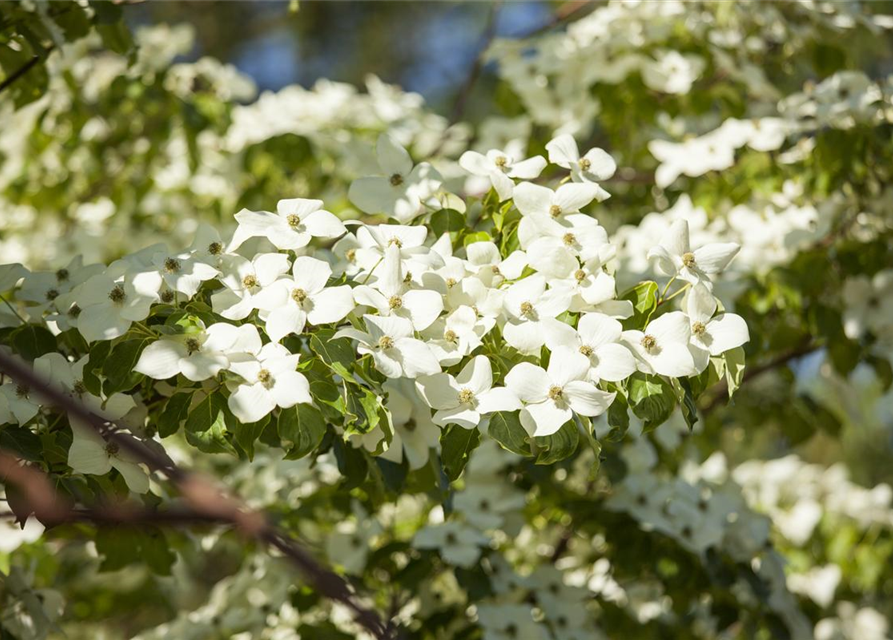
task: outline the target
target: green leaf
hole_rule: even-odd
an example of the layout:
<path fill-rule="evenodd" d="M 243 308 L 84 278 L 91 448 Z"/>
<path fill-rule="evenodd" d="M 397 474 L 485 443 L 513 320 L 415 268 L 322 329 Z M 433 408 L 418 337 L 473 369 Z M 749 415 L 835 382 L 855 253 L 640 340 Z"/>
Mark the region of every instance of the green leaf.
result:
<path fill-rule="evenodd" d="M 491 416 L 487 434 L 498 442 L 502 447 L 514 453 L 528 457 L 532 455 L 528 438 L 528 434 L 521 424 L 517 412 L 496 412 Z"/>
<path fill-rule="evenodd" d="M 101 383 L 99 377 L 94 373 L 98 370 L 101 371 L 102 364 L 106 361 L 111 350 L 111 343 L 107 341 L 101 341 L 93 344 L 90 350 L 88 361 L 85 365 L 83 371 L 83 380 L 86 387 L 93 395 L 101 396 Z"/>
<path fill-rule="evenodd" d="M 148 338 L 138 338 L 124 341 L 115 346 L 103 364 L 102 373 L 106 380 L 102 388 L 108 396 L 116 392 L 126 391 L 134 387 L 141 379 L 142 375 L 133 371 L 143 351 L 152 340 Z"/>
<path fill-rule="evenodd" d="M 683 393 L 680 404 L 683 416 L 690 431 L 693 429 L 698 420 L 697 406 L 692 391 L 692 387 L 688 379 L 684 378 L 679 378 L 678 382 Z"/>
<path fill-rule="evenodd" d="M 743 380 L 745 365 L 745 353 L 743 347 L 738 347 L 728 351 L 723 354 L 723 359 L 725 363 L 725 375 L 728 387 L 729 400 L 732 398 L 736 390 L 740 387 Z"/>
<path fill-rule="evenodd" d="M 466 225 L 466 221 L 465 216 L 458 211 L 453 209 L 441 209 L 432 213 L 430 222 L 431 228 L 437 238 L 446 233 L 451 233 L 460 231 L 464 229 Z"/>
<path fill-rule="evenodd" d="M 235 449 L 227 438 L 227 419 L 229 418 L 234 422 L 236 418 L 230 418 L 227 402 L 222 393 L 218 390 L 209 395 L 190 412 L 185 422 L 186 438 L 190 444 L 205 453 L 224 453 L 236 455 Z"/>
<path fill-rule="evenodd" d="M 11 424 L 4 427 L 0 428 L 0 449 L 4 449 L 15 453 L 22 458 L 32 461 L 36 461 L 40 459 L 42 455 L 42 443 L 39 437 L 26 427 Z"/>
<path fill-rule="evenodd" d="M 362 449 L 354 447 L 348 442 L 335 438 L 333 445 L 333 450 L 339 470 L 343 478 L 341 488 L 348 490 L 362 485 L 366 478 L 369 470 L 368 459 Z"/>
<path fill-rule="evenodd" d="M 667 420 L 670 416 L 675 405 L 675 395 L 671 386 L 666 380 L 659 376 L 648 375 L 637 372 L 630 377 L 628 385 L 629 403 L 634 414 L 645 422 L 643 431 L 647 432 L 652 430 Z"/>
<path fill-rule="evenodd" d="M 350 370 L 356 359 L 356 354 L 349 339 L 345 338 L 334 339 L 334 331 L 330 329 L 320 329 L 310 337 L 310 347 L 324 362 L 335 370 L 341 376 L 349 381 L 354 381 Z"/>
<path fill-rule="evenodd" d="M 255 442 L 260 436 L 270 421 L 270 414 L 258 421 L 251 423 L 242 423 L 235 419 L 232 424 L 232 429 L 236 443 L 246 454 L 249 460 L 253 460 L 255 450 L 254 449 Z"/>
<path fill-rule="evenodd" d="M 55 336 L 46 328 L 38 325 L 27 324 L 18 328 L 11 333 L 10 338 L 12 345 L 17 353 L 27 360 L 32 361 L 41 356 L 57 350 L 57 345 Z"/>
<path fill-rule="evenodd" d="M 628 405 L 624 397 L 619 392 L 609 408 L 607 414 L 607 420 L 611 430 L 607 436 L 607 440 L 614 442 L 622 440 L 625 436 L 629 428 L 630 419 L 629 418 Z"/>
<path fill-rule="evenodd" d="M 190 391 L 189 393 L 178 393 L 173 395 L 167 402 L 164 409 L 157 419 L 158 435 L 162 438 L 168 437 L 178 431 L 181 423 L 186 419 L 193 395 Z"/>
<path fill-rule="evenodd" d="M 451 482 L 456 480 L 462 473 L 469 459 L 471 453 L 481 442 L 479 429 L 469 429 L 453 424 L 443 430 L 440 437 L 442 463 L 447 476 Z"/>
<path fill-rule="evenodd" d="M 658 305 L 659 288 L 656 282 L 651 281 L 647 281 L 639 284 L 622 294 L 619 299 L 632 301 L 634 311 L 634 315 L 623 321 L 623 328 L 627 330 L 642 330 L 647 324 Z"/>
<path fill-rule="evenodd" d="M 99 571 L 115 571 L 132 564 L 145 564 L 153 573 L 166 576 L 171 574 L 171 567 L 177 557 L 171 550 L 163 531 L 154 526 L 142 525 L 138 528 L 119 526 L 99 528 L 95 538 L 96 551 L 104 557 Z"/>
<path fill-rule="evenodd" d="M 485 232 L 481 231 L 479 232 L 471 233 L 466 235 L 463 239 L 463 246 L 467 246 L 473 243 L 478 242 L 483 242 L 492 241 L 492 238 Z"/>
<path fill-rule="evenodd" d="M 290 408 L 280 410 L 277 426 L 279 435 L 285 444 L 292 445 L 286 456 L 289 459 L 298 459 L 305 456 L 314 450 L 322 441 L 327 429 L 326 422 L 321 412 L 316 408 L 308 404 L 301 403 Z"/>
<path fill-rule="evenodd" d="M 572 419 L 563 425 L 553 435 L 534 437 L 538 450 L 536 465 L 547 465 L 566 459 L 575 453 L 579 443 L 579 432 L 576 422 Z"/>

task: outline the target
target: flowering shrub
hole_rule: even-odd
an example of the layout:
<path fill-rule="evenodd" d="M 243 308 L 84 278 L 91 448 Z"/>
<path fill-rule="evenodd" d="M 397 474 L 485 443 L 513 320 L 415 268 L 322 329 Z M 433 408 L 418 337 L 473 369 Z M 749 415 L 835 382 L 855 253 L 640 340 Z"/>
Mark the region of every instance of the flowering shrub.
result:
<path fill-rule="evenodd" d="M 0 6 L 1 83 L 26 63 L 30 70 L 1 95 L 0 182 L 0 359 L 25 364 L 109 424 L 101 429 L 0 369 L 0 637 L 226 638 L 636 638 L 882 640 L 890 638 L 893 537 L 893 476 L 889 475 L 893 338 L 893 225 L 890 220 L 893 89 L 888 77 L 891 20 L 879 4 L 614 2 L 563 7 L 555 20 L 526 38 L 495 38 L 480 55 L 492 63 L 448 120 L 415 95 L 369 76 L 363 89 L 330 81 L 255 95 L 252 81 L 217 60 L 177 61 L 193 44 L 185 26 L 140 28 L 131 39 L 117 9 L 89 1 L 68 13 L 42 2 Z M 293 540 L 324 572 L 295 572 L 293 553 L 268 541 Z M 61 516 L 34 497 L 43 485 L 67 510 Z M 235 500 L 237 517 L 220 517 L 220 495 Z M 13 26 L 29 20 L 39 25 L 25 35 Z"/>

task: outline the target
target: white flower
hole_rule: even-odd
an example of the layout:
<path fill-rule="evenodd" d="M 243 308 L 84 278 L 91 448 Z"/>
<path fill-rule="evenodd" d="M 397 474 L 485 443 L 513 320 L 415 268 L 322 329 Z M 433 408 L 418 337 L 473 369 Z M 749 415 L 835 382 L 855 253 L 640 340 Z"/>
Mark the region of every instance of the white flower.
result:
<path fill-rule="evenodd" d="M 427 526 L 417 532 L 413 540 L 413 545 L 420 549 L 438 549 L 443 559 L 450 564 L 462 567 L 472 567 L 478 560 L 481 553 L 481 548 L 489 543 L 489 539 L 478 531 L 466 525 L 453 521 Z"/>
<path fill-rule="evenodd" d="M 25 273 L 21 287 L 15 297 L 20 300 L 37 304 L 39 309 L 54 307 L 58 301 L 63 301 L 68 293 L 91 277 L 103 272 L 105 268 L 102 264 L 83 265 L 83 260 L 81 256 L 76 256 L 63 268 L 50 272 L 37 272 Z M 6 290 L 0 287 L 0 292 Z"/>
<path fill-rule="evenodd" d="M 524 604 L 504 603 L 500 604 L 486 604 L 478 607 L 478 616 L 485 633 L 483 640 L 511 640 L 515 639 L 534 640 L 546 640 L 550 636 L 545 626 L 534 621 L 531 616 L 532 607 Z"/>
<path fill-rule="evenodd" d="M 460 362 L 462 358 L 468 355 L 482 343 L 482 338 L 496 323 L 490 318 L 479 318 L 472 307 L 463 304 L 444 318 L 440 318 L 424 331 L 422 335 L 443 366 L 451 366 Z"/>
<path fill-rule="evenodd" d="M 705 62 L 701 57 L 693 55 L 684 55 L 675 50 L 657 52 L 657 58 L 653 61 L 649 61 L 641 66 L 641 72 L 642 80 L 646 86 L 657 91 L 673 94 L 684 94 L 689 92 L 693 83 L 701 74 L 705 66 Z"/>
<path fill-rule="evenodd" d="M 677 311 L 668 313 L 649 323 L 644 331 L 632 330 L 622 332 L 622 340 L 639 357 L 639 367 L 644 373 L 680 377 L 695 375 L 699 373 L 689 346 L 691 338 L 691 327 L 686 314 Z"/>
<path fill-rule="evenodd" d="M 378 138 L 377 146 L 378 164 L 384 176 L 364 177 L 352 182 L 349 189 L 349 199 L 365 213 L 384 213 L 403 223 L 409 222 L 420 213 L 422 202 L 440 188 L 442 178 L 429 163 L 421 163 L 413 168 L 412 160 L 406 150 L 385 133 Z"/>
<path fill-rule="evenodd" d="M 192 381 L 202 381 L 214 376 L 230 364 L 229 354 L 242 352 L 257 353 L 261 347 L 260 337 L 254 325 L 235 326 L 227 323 L 217 323 L 205 329 L 202 325 L 197 331 L 181 334 L 164 336 L 144 349 L 133 370 L 155 379 L 166 379 L 180 374 Z"/>
<path fill-rule="evenodd" d="M 711 243 L 692 251 L 690 246 L 688 221 L 680 218 L 673 223 L 661 243 L 648 251 L 648 259 L 656 259 L 656 268 L 664 275 L 676 277 L 693 284 L 703 282 L 710 286 L 710 276 L 720 273 L 729 263 L 739 251 L 740 245 L 733 243 Z"/>
<path fill-rule="evenodd" d="M 569 326 L 556 334 L 549 346 L 553 351 L 560 346 L 568 347 L 577 351 L 588 358 L 591 365 L 589 376 L 595 382 L 602 380 L 616 382 L 627 378 L 637 370 L 636 360 L 628 348 L 620 344 L 622 329 L 620 322 L 601 313 L 587 313 L 580 317 L 576 331 Z"/>
<path fill-rule="evenodd" d="M 516 185 L 514 195 L 514 203 L 518 210 L 523 216 L 542 217 L 547 219 L 560 220 L 566 215 L 579 213 L 580 209 L 591 203 L 594 199 L 600 201 L 604 200 L 608 195 L 598 185 L 591 183 L 568 183 L 561 186 L 555 191 L 547 187 L 526 182 Z"/>
<path fill-rule="evenodd" d="M 577 413 L 589 417 L 597 416 L 607 410 L 616 394 L 603 391 L 586 380 L 592 364 L 587 357 L 566 347 L 559 347 L 551 354 L 548 371 L 526 362 L 517 365 L 506 375 L 505 384 L 525 404 L 519 416 L 522 425 L 532 436 L 546 436 L 556 432 Z"/>
<path fill-rule="evenodd" d="M 454 506 L 457 512 L 462 513 L 468 522 L 482 530 L 498 528 L 503 525 L 506 513 L 523 509 L 525 502 L 525 495 L 517 491 L 508 490 L 504 485 L 475 485 L 472 489 L 456 493 L 454 501 Z"/>
<path fill-rule="evenodd" d="M 467 266 L 472 273 L 476 273 L 482 281 L 491 286 L 505 279 L 514 280 L 520 277 L 528 263 L 528 259 L 526 253 L 522 251 L 515 251 L 503 260 L 496 244 L 488 241 L 470 243 L 466 248 Z"/>
<path fill-rule="evenodd" d="M 306 324 L 317 325 L 338 322 L 350 313 L 355 307 L 352 291 L 347 285 L 325 288 L 332 271 L 328 263 L 308 256 L 297 257 L 292 268 L 293 278 L 278 280 L 262 290 L 255 298 L 254 303 L 261 310 L 260 317 L 265 320 L 266 333 L 276 343 L 289 334 L 302 332 Z"/>
<path fill-rule="evenodd" d="M 530 265 L 538 271 L 556 277 L 565 277 L 577 268 L 578 264 L 577 258 L 586 261 L 597 259 L 602 263 L 613 257 L 614 249 L 608 240 L 607 232 L 592 217 L 581 214 L 570 214 L 559 221 L 544 217 L 526 218 L 519 227 L 519 241 L 526 252 Z"/>
<path fill-rule="evenodd" d="M 350 328 L 341 329 L 334 337 L 349 337 L 359 341 L 358 352 L 362 354 L 371 354 L 377 369 L 389 378 L 409 377 L 414 378 L 420 375 L 432 374 L 440 372 L 440 366 L 435 355 L 425 343 L 413 337 L 413 327 L 409 320 L 397 316 L 381 317 L 383 316 L 363 315 L 368 333 Z"/>
<path fill-rule="evenodd" d="M 119 449 L 117 444 L 105 441 L 93 427 L 73 417 L 70 420 L 73 438 L 68 455 L 68 465 L 78 473 L 97 475 L 106 475 L 113 467 L 121 474 L 130 490 L 140 494 L 149 490 L 149 482 L 147 473 L 135 458 L 125 451 Z M 125 394 L 115 394 L 104 400 L 84 392 L 78 397 L 93 413 L 109 421 L 117 421 L 136 406 L 132 397 Z M 72 374 L 79 377 L 84 361 L 72 366 Z M 55 368 L 56 376 L 61 368 Z"/>
<path fill-rule="evenodd" d="M 361 285 L 353 289 L 353 295 L 357 304 L 374 308 L 380 315 L 402 317 L 411 321 L 414 329 L 420 331 L 430 326 L 443 310 L 443 297 L 437 291 L 429 289 L 412 289 L 404 274 L 398 248 L 392 247 L 387 250 L 383 262 L 375 272 L 378 277 L 372 286 Z"/>
<path fill-rule="evenodd" d="M 288 408 L 300 403 L 312 404 L 308 381 L 302 374 L 296 371 L 299 355 L 291 353 L 281 344 L 270 342 L 254 353 L 236 354 L 231 357 L 229 369 L 242 377 L 244 381 L 234 384 L 235 388 L 228 400 L 229 410 L 243 423 L 252 423 L 258 421 L 277 407 Z"/>
<path fill-rule="evenodd" d="M 141 321 L 149 315 L 151 305 L 158 300 L 157 291 L 160 287 L 161 277 L 156 273 L 143 273 L 117 281 L 105 274 L 97 274 L 87 280 L 76 291 L 77 304 L 81 310 L 78 319 L 78 329 L 87 342 L 99 340 L 110 340 L 125 334 L 134 321 Z"/>
<path fill-rule="evenodd" d="M 41 406 L 41 400 L 28 386 L 10 379 L 0 386 L 0 424 L 14 420 L 19 424 L 23 425 L 36 416 Z"/>
<path fill-rule="evenodd" d="M 723 313 L 713 318 L 717 308 L 716 299 L 704 285 L 699 284 L 692 287 L 686 296 L 685 309 L 691 324 L 691 342 L 696 368 L 700 371 L 705 370 L 709 362 L 709 356 L 716 356 L 745 344 L 750 339 L 747 325 L 742 317 L 732 313 Z"/>
<path fill-rule="evenodd" d="M 564 134 L 555 138 L 546 144 L 550 162 L 571 171 L 572 182 L 588 182 L 593 183 L 608 179 L 615 174 L 617 168 L 616 163 L 610 155 L 600 148 L 592 148 L 581 158 L 576 141 L 570 134 Z M 600 195 L 599 202 L 610 196 L 605 191 L 604 196 Z"/>
<path fill-rule="evenodd" d="M 556 328 L 561 322 L 555 318 L 569 308 L 571 293 L 565 290 L 546 290 L 546 279 L 540 274 L 534 274 L 515 283 L 507 290 L 504 301 L 504 306 L 509 318 L 503 328 L 503 334 L 507 343 L 526 355 L 538 355 L 540 350 L 560 328 Z"/>
<path fill-rule="evenodd" d="M 221 281 L 226 287 L 211 296 L 212 309 L 229 320 L 240 320 L 245 318 L 257 307 L 256 298 L 264 288 L 272 284 L 289 269 L 288 255 L 276 253 L 262 253 L 257 255 L 250 261 L 240 255 L 228 256 L 223 261 L 223 276 Z"/>
<path fill-rule="evenodd" d="M 322 209 L 323 204 L 321 200 L 295 198 L 280 200 L 277 204 L 277 214 L 265 211 L 255 212 L 244 209 L 234 216 L 239 224 L 227 251 L 234 251 L 247 240 L 254 237 L 266 237 L 277 249 L 292 250 L 304 247 L 315 237 L 326 238 L 336 238 L 347 232 L 344 224 L 333 214 Z"/>
<path fill-rule="evenodd" d="M 537 156 L 524 160 L 516 162 L 509 153 L 495 149 L 488 151 L 486 155 L 473 151 L 467 151 L 459 158 L 459 165 L 468 172 L 474 175 L 487 177 L 496 191 L 501 201 L 512 197 L 514 186 L 513 179 L 530 180 L 538 177 L 547 164 L 545 159 L 541 156 Z"/>
<path fill-rule="evenodd" d="M 464 367 L 457 377 L 444 373 L 419 377 L 416 382 L 419 392 L 427 404 L 436 410 L 434 422 L 442 426 L 449 424 L 457 424 L 466 429 L 473 429 L 480 424 L 482 414 L 500 411 L 513 411 L 521 408 L 520 400 L 507 388 L 492 388 L 492 370 L 489 360 L 484 356 L 476 356 Z"/>
<path fill-rule="evenodd" d="M 194 296 L 203 282 L 212 279 L 218 275 L 217 269 L 195 258 L 191 253 L 187 252 L 172 255 L 165 251 L 155 253 L 152 260 L 153 264 L 161 275 L 163 280 L 170 288 L 183 294 L 190 298 Z"/>

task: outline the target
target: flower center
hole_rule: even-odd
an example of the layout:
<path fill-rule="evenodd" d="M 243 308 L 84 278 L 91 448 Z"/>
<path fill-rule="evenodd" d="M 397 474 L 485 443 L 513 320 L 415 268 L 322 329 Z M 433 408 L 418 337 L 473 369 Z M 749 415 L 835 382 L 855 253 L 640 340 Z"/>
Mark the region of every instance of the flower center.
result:
<path fill-rule="evenodd" d="M 394 295 L 388 300 L 389 307 L 391 310 L 402 308 L 403 304 L 402 298 L 398 295 Z"/>
<path fill-rule="evenodd" d="M 294 301 L 300 304 L 308 297 L 306 291 L 300 288 L 297 288 L 292 290 L 291 296 Z"/>
<path fill-rule="evenodd" d="M 551 217 L 556 218 L 561 215 L 562 211 L 561 207 L 555 204 L 551 205 L 549 209 L 549 213 Z"/>
<path fill-rule="evenodd" d="M 392 186 L 396 187 L 402 185 L 404 181 L 403 177 L 399 174 L 395 173 L 390 176 L 389 181 Z"/>
<path fill-rule="evenodd" d="M 70 275 L 68 270 L 63 268 L 58 270 L 55 275 L 58 282 L 63 282 L 68 280 Z"/>
<path fill-rule="evenodd" d="M 270 371 L 262 368 L 257 375 L 257 381 L 261 384 L 268 389 L 272 387 L 274 382 L 273 377 Z"/>
<path fill-rule="evenodd" d="M 444 334 L 444 339 L 449 342 L 453 343 L 457 342 L 458 337 L 456 333 L 452 330 L 446 330 Z"/>
<path fill-rule="evenodd" d="M 192 354 L 199 351 L 201 347 L 200 341 L 196 338 L 190 336 L 185 342 L 187 349 L 188 354 Z"/>
<path fill-rule="evenodd" d="M 696 336 L 700 336 L 704 334 L 706 330 L 706 325 L 702 322 L 695 322 L 692 326 L 691 330 Z"/>
<path fill-rule="evenodd" d="M 356 249 L 348 249 L 345 253 L 345 257 L 347 261 L 352 263 L 355 262 L 356 258 Z"/>
<path fill-rule="evenodd" d="M 55 289 L 49 289 L 48 291 L 47 289 L 45 296 L 48 301 L 52 301 L 56 299 L 59 295 L 59 291 Z"/>
<path fill-rule="evenodd" d="M 645 335 L 641 341 L 641 345 L 648 351 L 650 351 L 656 347 L 657 343 L 656 339 L 651 335 Z"/>
<path fill-rule="evenodd" d="M 583 269 L 579 269 L 574 272 L 574 277 L 578 282 L 582 282 L 586 277 L 586 273 Z"/>
<path fill-rule="evenodd" d="M 491 265 L 491 270 L 494 275 L 501 275 L 501 271 L 499 266 L 497 265 Z"/>
<path fill-rule="evenodd" d="M 293 214 L 289 214 L 286 219 L 289 226 L 293 228 L 297 228 L 300 224 L 301 220 L 300 216 Z"/>
<path fill-rule="evenodd" d="M 119 450 L 117 443 L 113 442 L 108 442 L 105 447 L 105 451 L 109 456 L 113 456 L 117 454 Z"/>
<path fill-rule="evenodd" d="M 29 396 L 30 390 L 28 386 L 23 384 L 17 384 L 15 391 L 16 396 L 20 398 L 26 398 Z"/>
<path fill-rule="evenodd" d="M 73 304 L 71 308 L 69 309 L 67 313 L 70 317 L 75 319 L 79 316 L 81 312 L 81 308 L 77 304 Z"/>
<path fill-rule="evenodd" d="M 401 240 L 399 238 L 395 237 L 389 240 L 388 245 L 391 246 L 395 246 L 398 248 L 402 248 L 403 244 Z"/>
<path fill-rule="evenodd" d="M 212 242 L 208 247 L 208 253 L 212 255 L 220 255 L 223 251 L 223 245 L 218 242 Z"/>
<path fill-rule="evenodd" d="M 181 263 L 177 259 L 171 258 L 167 258 L 164 263 L 164 268 L 166 272 L 171 273 L 175 273 L 181 271 Z"/>
<path fill-rule="evenodd" d="M 534 306 L 530 301 L 525 301 L 521 303 L 520 308 L 521 314 L 527 316 L 531 316 L 534 310 Z"/>
<path fill-rule="evenodd" d="M 694 254 L 690 252 L 685 252 L 682 257 L 682 261 L 685 266 L 690 268 L 695 266 L 696 262 Z"/>
<path fill-rule="evenodd" d="M 446 279 L 445 283 L 447 287 L 447 288 L 451 288 L 455 286 L 457 282 L 455 279 L 450 277 Z"/>
<path fill-rule="evenodd" d="M 579 167 L 584 171 L 588 171 L 591 167 L 591 162 L 589 159 L 585 158 L 580 158 L 578 161 Z"/>
<path fill-rule="evenodd" d="M 111 301 L 116 304 L 122 303 L 126 298 L 126 293 L 121 285 L 117 285 L 109 292 L 108 296 Z"/>
<path fill-rule="evenodd" d="M 574 234 L 570 233 L 566 233 L 563 237 L 563 241 L 565 245 L 570 246 L 576 243 L 576 238 Z"/>
<path fill-rule="evenodd" d="M 161 298 L 162 302 L 166 303 L 170 303 L 174 301 L 175 295 L 172 290 L 166 290 L 161 293 Z"/>
<path fill-rule="evenodd" d="M 504 156 L 501 155 L 496 157 L 494 161 L 496 166 L 503 171 L 507 169 L 508 159 Z"/>
<path fill-rule="evenodd" d="M 463 388 L 459 391 L 458 398 L 461 404 L 467 404 L 471 403 L 474 399 L 474 393 L 471 389 L 467 388 Z"/>
<path fill-rule="evenodd" d="M 549 388 L 548 396 L 551 400 L 556 401 L 563 397 L 563 391 L 561 387 L 557 386 L 553 386 Z"/>
<path fill-rule="evenodd" d="M 80 397 L 87 393 L 86 386 L 82 380 L 76 380 L 72 386 L 72 390 L 74 394 Z"/>
<path fill-rule="evenodd" d="M 379 339 L 378 344 L 379 348 L 384 349 L 389 349 L 394 346 L 394 342 L 392 338 L 388 336 L 383 336 Z"/>
<path fill-rule="evenodd" d="M 251 275 L 249 274 L 244 277 L 242 281 L 244 287 L 249 288 L 253 288 L 258 285 L 258 281 L 255 275 Z"/>
<path fill-rule="evenodd" d="M 587 357 L 591 356 L 593 352 L 593 348 L 591 346 L 587 345 L 582 345 L 579 349 L 580 353 Z"/>

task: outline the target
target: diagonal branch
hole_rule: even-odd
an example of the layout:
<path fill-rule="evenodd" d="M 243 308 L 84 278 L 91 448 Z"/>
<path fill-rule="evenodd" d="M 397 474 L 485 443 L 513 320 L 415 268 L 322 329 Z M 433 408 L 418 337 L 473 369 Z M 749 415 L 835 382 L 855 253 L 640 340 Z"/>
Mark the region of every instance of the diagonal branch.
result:
<path fill-rule="evenodd" d="M 43 51 L 43 56 L 39 55 L 34 55 L 31 59 L 16 70 L 1 82 L 0 83 L 0 92 L 5 90 L 25 75 L 42 60 L 45 60 L 47 55 L 53 50 L 54 46 L 53 44 Z"/>
<path fill-rule="evenodd" d="M 94 414 L 82 403 L 37 375 L 31 367 L 0 350 L 0 370 L 98 432 L 101 436 L 153 470 L 162 473 L 178 487 L 189 509 L 179 515 L 205 522 L 214 522 L 231 525 L 245 535 L 278 550 L 298 568 L 324 597 L 340 602 L 352 611 L 357 622 L 379 640 L 390 640 L 394 636 L 375 612 L 357 601 L 355 593 L 344 579 L 320 563 L 284 531 L 272 524 L 265 513 L 251 509 L 242 501 L 204 477 L 180 468 L 165 454 L 154 451 L 134 437 L 122 431 L 117 425 Z M 37 515 L 44 513 L 52 523 L 54 517 L 73 517 L 78 513 L 59 498 L 45 477 L 33 467 L 24 466 L 11 456 L 0 454 L 0 473 L 20 487 Z"/>

